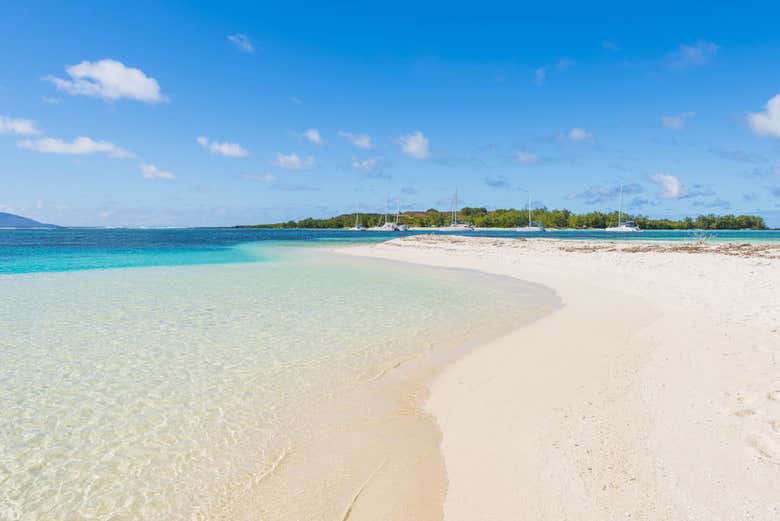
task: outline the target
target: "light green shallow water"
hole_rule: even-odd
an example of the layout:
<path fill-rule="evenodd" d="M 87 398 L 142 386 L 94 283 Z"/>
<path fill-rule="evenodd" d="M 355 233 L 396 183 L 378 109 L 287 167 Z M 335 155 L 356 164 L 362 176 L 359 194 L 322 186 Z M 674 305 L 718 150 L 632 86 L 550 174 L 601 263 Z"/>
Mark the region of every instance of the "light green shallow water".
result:
<path fill-rule="evenodd" d="M 539 287 L 489 276 L 337 257 L 300 248 L 275 254 L 275 260 L 259 263 L 124 269 L 0 276 L 0 477 L 0 519 L 45 520 L 102 519 L 197 519 L 228 498 L 240 477 L 264 473 L 278 456 L 307 432 L 307 411 L 365 383 L 394 360 L 473 335 L 476 331 L 503 330 L 554 303 L 555 297 Z"/>

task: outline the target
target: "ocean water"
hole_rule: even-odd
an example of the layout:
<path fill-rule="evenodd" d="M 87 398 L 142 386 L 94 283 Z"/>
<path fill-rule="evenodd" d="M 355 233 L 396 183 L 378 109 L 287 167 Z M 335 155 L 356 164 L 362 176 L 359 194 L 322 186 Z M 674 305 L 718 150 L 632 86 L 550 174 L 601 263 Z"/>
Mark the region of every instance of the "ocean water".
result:
<path fill-rule="evenodd" d="M 268 251 L 249 247 L 253 244 L 266 244 L 278 242 L 286 244 L 326 245 L 360 242 L 378 242 L 399 236 L 399 234 L 376 232 L 354 232 L 343 230 L 198 229 L 80 229 L 67 228 L 52 230 L 14 230 L 0 229 L 0 274 L 150 266 L 255 262 Z M 638 233 L 611 233 L 595 230 L 550 230 L 540 234 L 500 230 L 480 230 L 457 234 L 490 237 L 541 237 L 573 240 L 692 241 L 697 239 L 691 231 L 645 231 Z M 780 230 L 754 231 L 723 230 L 706 232 L 710 241 L 750 242 L 780 242 Z M 440 233 L 429 231 L 412 231 L 405 234 Z"/>
<path fill-rule="evenodd" d="M 284 454 L 315 433 L 310 417 L 347 393 L 353 393 L 422 353 L 453 348 L 487 331 L 501 332 L 558 304 L 555 295 L 535 285 L 462 271 L 433 269 L 337 256 L 318 246 L 354 239 L 338 233 L 177 230 L 62 230 L 50 232 L 5 232 L 0 252 L 0 520 L 135 520 L 205 519 L 231 501 L 247 482 L 273 471 Z"/>

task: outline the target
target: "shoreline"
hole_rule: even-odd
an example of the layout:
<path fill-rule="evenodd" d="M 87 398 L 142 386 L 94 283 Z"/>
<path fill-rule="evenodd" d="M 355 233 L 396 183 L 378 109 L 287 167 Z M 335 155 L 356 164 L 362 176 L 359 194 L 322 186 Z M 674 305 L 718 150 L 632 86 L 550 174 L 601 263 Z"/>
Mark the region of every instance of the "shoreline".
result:
<path fill-rule="evenodd" d="M 775 490 L 780 489 L 780 372 L 776 364 L 779 319 L 776 301 L 780 283 L 780 246 L 650 245 L 583 241 L 573 245 L 564 241 L 420 236 L 346 249 L 346 253 L 442 267 L 460 267 L 519 278 L 551 287 L 564 300 L 563 308 L 455 359 L 432 383 L 426 405 L 443 431 L 441 447 L 449 483 L 444 505 L 444 519 L 648 519 L 776 519 L 780 510 Z"/>
<path fill-rule="evenodd" d="M 555 294 L 538 285 L 469 269 L 447 268 L 442 270 L 468 284 L 499 284 L 507 291 L 519 291 L 516 298 L 527 299 L 529 289 L 533 298 L 510 313 L 516 318 L 488 331 L 472 327 L 466 336 L 452 334 L 439 338 L 424 351 L 388 363 L 353 390 L 344 393 L 315 412 L 311 423 L 319 427 L 310 436 L 280 458 L 275 468 L 244 488 L 242 492 L 221 508 L 209 513 L 209 518 L 230 520 L 247 519 L 282 519 L 395 520 L 438 521 L 443 518 L 442 508 L 447 487 L 446 471 L 440 450 L 441 431 L 433 415 L 426 408 L 432 382 L 455 360 L 517 327 L 533 322 L 553 311 L 559 302 Z M 326 252 L 338 262 L 353 261 L 371 263 L 376 270 L 392 265 L 404 270 L 421 268 L 439 270 L 443 268 L 418 267 L 390 259 L 367 259 L 356 257 L 342 247 Z"/>

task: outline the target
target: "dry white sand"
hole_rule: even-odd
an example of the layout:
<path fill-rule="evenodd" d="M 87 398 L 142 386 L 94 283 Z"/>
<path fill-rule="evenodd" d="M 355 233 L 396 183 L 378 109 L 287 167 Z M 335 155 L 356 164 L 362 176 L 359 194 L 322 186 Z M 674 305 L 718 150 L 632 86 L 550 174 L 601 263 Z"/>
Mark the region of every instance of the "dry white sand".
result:
<path fill-rule="evenodd" d="M 433 383 L 427 406 L 441 426 L 444 461 L 449 482 L 443 510 L 447 521 L 507 520 L 780 520 L 780 251 L 780 246 L 702 246 L 418 236 L 348 250 L 354 254 L 432 265 L 475 269 L 541 283 L 556 290 L 565 303 L 562 309 L 470 353 L 449 366 Z"/>

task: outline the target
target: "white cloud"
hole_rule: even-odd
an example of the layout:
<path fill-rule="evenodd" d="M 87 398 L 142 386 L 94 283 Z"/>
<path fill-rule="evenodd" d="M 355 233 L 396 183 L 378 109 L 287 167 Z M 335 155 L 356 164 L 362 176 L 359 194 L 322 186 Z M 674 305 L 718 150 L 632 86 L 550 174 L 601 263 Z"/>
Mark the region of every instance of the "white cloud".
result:
<path fill-rule="evenodd" d="M 87 137 L 80 136 L 70 142 L 54 138 L 43 138 L 35 140 L 25 140 L 18 143 L 19 146 L 36 152 L 52 154 L 85 155 L 89 155 L 97 153 L 102 153 L 113 158 L 124 158 L 133 157 L 132 153 L 108 141 L 95 141 Z"/>
<path fill-rule="evenodd" d="M 31 135 L 36 135 L 41 133 L 36 127 L 34 120 L 12 118 L 0 115 L 0 134 Z"/>
<path fill-rule="evenodd" d="M 681 68 L 704 65 L 710 62 L 718 52 L 719 46 L 711 42 L 700 40 L 692 44 L 680 44 L 675 52 L 670 55 L 670 64 L 674 67 Z"/>
<path fill-rule="evenodd" d="M 675 199 L 684 197 L 689 194 L 687 189 L 676 176 L 661 173 L 650 176 L 650 179 L 659 186 L 659 191 L 656 196 L 663 199 Z"/>
<path fill-rule="evenodd" d="M 338 135 L 344 138 L 348 141 L 354 146 L 358 148 L 365 149 L 372 149 L 373 147 L 372 138 L 365 134 L 353 134 L 352 132 L 342 131 L 338 131 Z"/>
<path fill-rule="evenodd" d="M 573 128 L 563 137 L 573 142 L 590 142 L 593 138 L 592 134 L 584 129 L 580 128 Z"/>
<path fill-rule="evenodd" d="M 237 47 L 240 51 L 251 54 L 255 52 L 255 48 L 249 37 L 244 34 L 237 33 L 232 35 L 228 35 L 227 39 Z"/>
<path fill-rule="evenodd" d="M 376 169 L 380 162 L 380 158 L 375 157 L 371 157 L 361 160 L 353 156 L 352 161 L 352 166 L 357 169 L 367 172 L 371 172 Z"/>
<path fill-rule="evenodd" d="M 303 133 L 303 137 L 304 137 L 312 143 L 318 145 L 325 143 L 317 129 L 308 129 Z"/>
<path fill-rule="evenodd" d="M 249 156 L 249 153 L 237 143 L 225 142 L 220 142 L 210 141 L 206 136 L 199 136 L 196 140 L 200 145 L 212 153 L 229 157 L 235 157 L 237 158 Z"/>
<path fill-rule="evenodd" d="M 159 169 L 155 166 L 150 164 L 142 164 L 140 167 L 144 178 L 153 179 L 174 179 L 175 175 L 171 172 L 163 171 Z"/>
<path fill-rule="evenodd" d="M 754 133 L 760 136 L 780 138 L 780 93 L 769 100 L 766 105 L 766 110 L 763 112 L 748 114 L 747 121 Z"/>
<path fill-rule="evenodd" d="M 429 147 L 429 141 L 420 130 L 400 137 L 399 139 L 399 143 L 404 154 L 419 159 L 424 159 L 430 156 Z"/>
<path fill-rule="evenodd" d="M 62 98 L 43 96 L 42 101 L 48 104 L 59 104 L 63 102 Z"/>
<path fill-rule="evenodd" d="M 534 75 L 534 82 L 537 86 L 541 86 L 545 83 L 547 71 L 545 67 L 540 67 L 535 70 Z"/>
<path fill-rule="evenodd" d="M 79 64 L 66 67 L 66 72 L 70 76 L 70 80 L 58 78 L 50 75 L 45 78 L 56 86 L 60 90 L 72 95 L 81 95 L 97 97 L 109 100 L 125 99 L 133 99 L 149 103 L 159 103 L 168 100 L 161 92 L 159 85 L 155 79 L 147 76 L 142 70 L 125 66 L 123 63 L 109 59 L 105 59 L 94 62 L 84 61 Z"/>
<path fill-rule="evenodd" d="M 685 112 L 674 116 L 663 116 L 661 119 L 662 124 L 667 128 L 675 130 L 681 130 L 685 125 L 687 121 L 695 116 L 695 112 Z"/>
<path fill-rule="evenodd" d="M 536 164 L 540 161 L 538 156 L 534 153 L 529 151 L 520 151 L 515 154 L 515 160 L 519 163 L 529 165 Z"/>
<path fill-rule="evenodd" d="M 294 153 L 287 155 L 280 153 L 278 153 L 275 159 L 270 163 L 274 166 L 281 168 L 292 170 L 301 170 L 313 167 L 315 161 L 313 157 L 311 156 L 303 158 Z"/>

